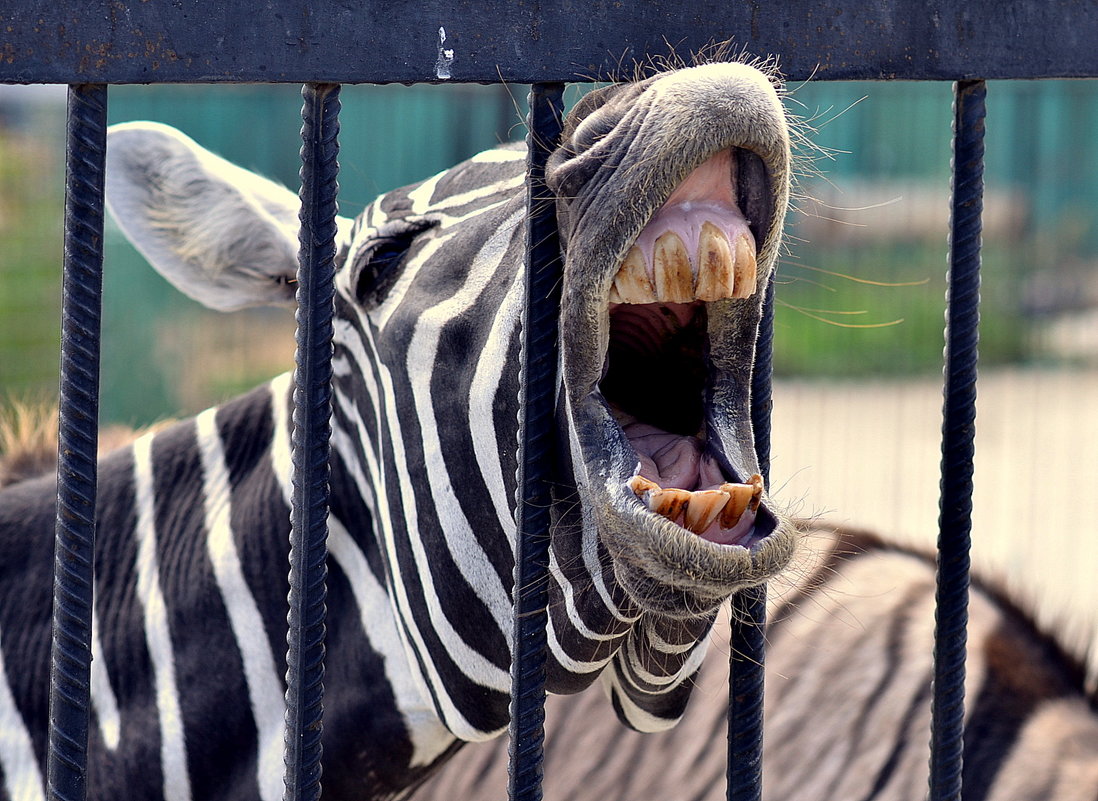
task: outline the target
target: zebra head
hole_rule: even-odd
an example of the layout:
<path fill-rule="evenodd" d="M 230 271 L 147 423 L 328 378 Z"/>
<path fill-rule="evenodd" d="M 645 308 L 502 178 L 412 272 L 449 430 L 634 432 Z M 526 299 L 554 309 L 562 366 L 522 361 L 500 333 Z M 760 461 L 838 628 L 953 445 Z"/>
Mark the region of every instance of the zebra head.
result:
<path fill-rule="evenodd" d="M 556 199 L 565 263 L 561 324 L 559 457 L 551 550 L 549 690 L 574 693 L 602 675 L 620 717 L 635 729 L 664 729 L 682 714 L 716 609 L 734 592 L 766 580 L 787 565 L 795 546 L 795 533 L 770 508 L 758 474 L 749 415 L 750 382 L 762 297 L 776 260 L 789 183 L 789 141 L 784 112 L 770 78 L 744 64 L 711 64 L 593 91 L 572 112 L 545 174 Z M 486 739 L 506 727 L 514 535 L 518 353 L 523 281 L 524 150 L 508 145 L 377 200 L 355 220 L 340 219 L 335 329 L 332 494 L 332 531 L 345 531 L 381 579 L 406 671 L 446 729 L 464 740 Z M 108 201 L 122 229 L 158 269 L 184 292 L 217 309 L 292 302 L 297 242 L 296 196 L 218 158 L 165 126 L 137 123 L 114 127 L 108 140 Z"/>
<path fill-rule="evenodd" d="M 788 562 L 793 539 L 765 504 L 756 507 L 759 482 L 749 411 L 751 376 L 763 295 L 775 263 L 788 196 L 789 140 L 783 109 L 768 78 L 745 64 L 714 64 L 661 75 L 639 83 L 617 85 L 587 96 L 569 117 L 563 142 L 547 166 L 547 180 L 556 195 L 566 262 L 561 319 L 564 387 L 576 469 L 619 580 L 638 606 L 653 613 L 686 618 L 708 613 L 737 590 L 765 580 Z"/>

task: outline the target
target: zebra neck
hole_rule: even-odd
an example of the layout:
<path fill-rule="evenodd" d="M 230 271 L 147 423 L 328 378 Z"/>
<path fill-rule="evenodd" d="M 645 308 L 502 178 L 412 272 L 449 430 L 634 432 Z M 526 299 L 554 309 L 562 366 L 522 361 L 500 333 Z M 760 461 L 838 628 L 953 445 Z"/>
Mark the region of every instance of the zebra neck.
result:
<path fill-rule="evenodd" d="M 373 496 L 363 470 L 362 451 L 348 453 L 347 443 L 336 441 L 332 450 L 330 480 L 331 494 L 328 542 L 329 555 L 325 717 L 325 787 L 346 786 L 347 793 L 392 793 L 419 782 L 427 769 L 448 752 L 455 740 L 439 719 L 417 661 L 411 657 L 386 581 L 385 564 L 373 531 L 376 515 Z M 271 440 L 271 460 L 285 509 L 290 510 L 292 495 L 291 433 L 292 429 L 292 375 L 284 374 L 271 382 L 273 436 Z"/>

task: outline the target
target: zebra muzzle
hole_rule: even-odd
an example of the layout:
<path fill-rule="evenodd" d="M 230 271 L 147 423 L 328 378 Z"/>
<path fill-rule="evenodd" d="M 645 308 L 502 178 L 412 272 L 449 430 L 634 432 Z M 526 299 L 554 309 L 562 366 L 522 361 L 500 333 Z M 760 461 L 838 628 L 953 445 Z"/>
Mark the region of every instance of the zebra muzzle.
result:
<path fill-rule="evenodd" d="M 764 485 L 761 475 L 755 474 L 745 483 L 724 483 L 713 489 L 692 491 L 676 488 L 662 488 L 656 483 L 638 474 L 629 479 L 628 486 L 652 511 L 704 538 L 724 544 L 737 544 L 734 540 L 749 532 L 761 500 Z"/>

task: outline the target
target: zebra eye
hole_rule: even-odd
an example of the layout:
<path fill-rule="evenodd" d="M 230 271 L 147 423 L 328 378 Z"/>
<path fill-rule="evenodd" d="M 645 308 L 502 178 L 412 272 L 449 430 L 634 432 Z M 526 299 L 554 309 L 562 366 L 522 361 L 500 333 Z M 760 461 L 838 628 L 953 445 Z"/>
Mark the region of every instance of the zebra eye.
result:
<path fill-rule="evenodd" d="M 403 224 L 400 230 L 393 232 L 384 232 L 356 254 L 352 266 L 352 278 L 356 298 L 363 306 L 373 307 L 383 302 L 401 272 L 405 259 L 416 237 L 433 226 L 433 222 L 423 221 L 411 224 Z"/>

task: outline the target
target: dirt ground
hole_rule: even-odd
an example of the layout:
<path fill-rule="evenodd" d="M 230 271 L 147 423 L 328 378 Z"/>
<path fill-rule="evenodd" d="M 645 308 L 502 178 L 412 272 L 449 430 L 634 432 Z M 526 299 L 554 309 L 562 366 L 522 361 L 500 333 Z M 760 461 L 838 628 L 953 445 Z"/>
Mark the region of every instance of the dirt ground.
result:
<path fill-rule="evenodd" d="M 1067 642 L 1078 649 L 1098 640 L 1098 425 L 1098 370 L 1013 370 L 981 373 L 978 389 L 973 526 L 973 560 L 976 570 L 999 577 L 1035 610 L 1038 620 L 1063 632 Z M 771 492 L 795 514 L 873 530 L 906 543 L 933 547 L 937 533 L 942 392 L 940 379 L 860 382 L 789 381 L 776 383 L 773 427 Z M 1092 681 L 1098 674 L 1098 654 L 1090 654 Z"/>

